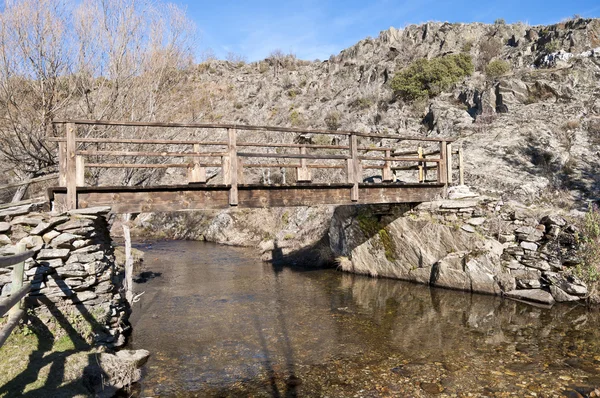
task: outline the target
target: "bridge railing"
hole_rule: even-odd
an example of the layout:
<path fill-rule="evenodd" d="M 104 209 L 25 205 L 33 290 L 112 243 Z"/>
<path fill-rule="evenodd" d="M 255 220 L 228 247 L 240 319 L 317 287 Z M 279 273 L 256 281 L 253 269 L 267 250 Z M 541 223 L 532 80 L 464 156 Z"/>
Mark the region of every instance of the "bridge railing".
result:
<path fill-rule="evenodd" d="M 3 317 L 8 311 L 8 320 L 4 326 L 0 329 L 0 347 L 2 346 L 13 330 L 18 324 L 25 314 L 22 304 L 22 300 L 31 289 L 31 282 L 23 284 L 24 276 L 24 261 L 33 256 L 34 252 L 26 250 L 24 242 L 17 244 L 17 253 L 10 256 L 0 256 L 0 268 L 13 267 L 11 275 L 11 292 L 9 296 L 0 299 L 0 317 Z"/>
<path fill-rule="evenodd" d="M 337 169 L 344 174 L 345 183 L 352 184 L 351 199 L 357 202 L 359 193 L 359 184 L 363 182 L 363 171 L 369 169 L 380 169 L 382 183 L 393 183 L 397 171 L 418 171 L 417 183 L 453 184 L 453 154 L 458 156 L 459 183 L 463 183 L 462 149 L 452 150 L 452 139 L 363 133 L 350 131 L 313 130 L 294 128 L 223 124 L 135 122 L 97 121 L 89 120 L 67 120 L 55 122 L 65 125 L 65 137 L 48 137 L 50 141 L 59 142 L 59 186 L 67 188 L 67 208 L 75 208 L 77 199 L 76 188 L 85 186 L 86 168 L 156 169 L 175 168 L 184 168 L 188 170 L 188 183 L 207 184 L 207 168 L 220 169 L 223 183 L 229 187 L 229 204 L 235 206 L 238 202 L 238 185 L 244 184 L 244 170 L 254 168 L 295 168 L 295 180 L 299 183 L 311 183 L 313 169 Z M 78 129 L 81 125 L 92 129 L 129 127 L 150 130 L 155 128 L 170 129 L 200 129 L 212 131 L 210 139 L 192 137 L 184 139 L 166 138 L 138 138 L 88 135 L 84 137 L 78 135 Z M 412 142 L 414 150 L 404 151 L 392 146 L 370 146 L 358 141 L 395 140 L 395 144 Z M 270 133 L 293 134 L 295 139 L 285 142 L 263 141 Z M 161 158 L 172 161 L 163 163 L 130 162 L 126 159 Z M 315 143 L 305 139 L 306 135 L 330 137 L 329 143 L 322 139 Z M 109 158 L 123 159 L 121 162 L 85 162 L 89 157 L 103 160 Z M 120 145 L 119 150 L 102 150 L 89 148 L 116 144 Z M 154 151 L 146 149 L 148 145 L 160 148 Z M 217 133 L 225 134 L 219 139 L 214 139 Z M 172 148 L 187 148 L 178 151 Z M 435 179 L 428 178 L 435 173 Z"/>

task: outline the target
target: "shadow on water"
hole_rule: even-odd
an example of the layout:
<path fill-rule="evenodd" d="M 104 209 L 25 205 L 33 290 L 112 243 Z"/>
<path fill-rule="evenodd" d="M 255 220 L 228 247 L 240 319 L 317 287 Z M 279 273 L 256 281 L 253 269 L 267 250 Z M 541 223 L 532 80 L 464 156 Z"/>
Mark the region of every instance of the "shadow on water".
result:
<path fill-rule="evenodd" d="M 329 268 L 297 273 L 296 267 L 274 266 L 260 262 L 251 250 L 194 242 L 157 243 L 145 266 L 163 275 L 137 287 L 147 292 L 133 312 L 133 348 L 147 348 L 153 353 L 140 389 L 141 396 L 260 396 L 283 397 L 328 395 L 334 397 L 353 395 L 362 390 L 365 396 L 398 395 L 423 396 L 422 383 L 433 383 L 449 393 L 472 392 L 476 394 L 490 394 L 489 389 L 517 394 L 525 376 L 536 392 L 543 383 L 550 392 L 568 389 L 572 379 L 588 385 L 600 381 L 600 374 L 596 359 L 600 354 L 600 322 L 598 314 L 577 306 L 555 306 L 551 311 L 496 297 L 436 289 L 394 280 L 376 279 L 341 273 Z M 181 248 L 181 256 L 174 262 L 170 253 L 173 248 Z M 161 254 L 161 244 L 169 249 Z"/>

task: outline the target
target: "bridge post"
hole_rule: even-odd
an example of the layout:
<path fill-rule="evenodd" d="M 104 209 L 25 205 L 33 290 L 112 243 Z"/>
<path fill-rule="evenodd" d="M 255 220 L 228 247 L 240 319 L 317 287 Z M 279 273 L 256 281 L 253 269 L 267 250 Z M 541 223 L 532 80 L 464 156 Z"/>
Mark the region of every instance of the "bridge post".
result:
<path fill-rule="evenodd" d="M 78 155 L 77 154 L 75 164 L 76 162 L 76 186 L 81 187 L 85 186 L 85 160 L 83 156 Z"/>
<path fill-rule="evenodd" d="M 190 183 L 206 183 L 206 169 L 200 166 L 200 161 L 198 157 L 194 157 L 192 160 L 192 167 L 188 169 L 188 179 Z M 193 151 L 196 155 L 200 153 L 200 144 L 193 144 Z"/>
<path fill-rule="evenodd" d="M 359 183 L 361 179 L 361 169 L 360 160 L 358 156 L 358 143 L 356 134 L 351 134 L 349 139 L 349 143 L 350 153 L 351 159 L 348 159 L 348 182 L 353 184 L 351 191 L 351 199 L 353 202 L 358 201 L 359 197 Z"/>
<path fill-rule="evenodd" d="M 385 182 L 392 182 L 393 180 L 393 176 L 391 166 L 391 161 L 387 160 L 386 160 L 384 164 L 384 167 L 382 171 L 382 181 Z M 389 159 L 391 156 L 391 150 L 386 150 L 385 153 L 385 158 Z"/>
<path fill-rule="evenodd" d="M 228 133 L 228 146 L 229 168 L 229 185 L 230 183 L 229 202 L 230 206 L 238 206 L 238 163 L 237 152 L 236 133 L 236 129 L 227 129 Z"/>
<path fill-rule="evenodd" d="M 460 185 L 464 185 L 464 172 L 463 155 L 463 151 L 462 144 L 460 144 L 458 149 L 459 175 L 459 183 Z"/>
<path fill-rule="evenodd" d="M 296 169 L 296 177 L 297 182 L 310 182 L 311 180 L 311 175 L 310 171 L 307 166 L 307 161 L 304 157 L 300 161 L 300 167 Z M 306 155 L 307 151 L 306 146 L 302 146 L 300 149 L 300 154 L 302 155 Z"/>
<path fill-rule="evenodd" d="M 437 179 L 438 183 L 443 184 L 447 184 L 447 173 L 446 169 L 447 161 L 447 141 L 440 141 L 440 154 L 439 161 L 437 167 Z"/>
<path fill-rule="evenodd" d="M 73 123 L 66 123 L 66 137 L 67 141 L 66 146 L 66 181 L 67 195 L 66 200 L 67 210 L 77 209 L 77 194 L 76 190 L 77 184 L 76 148 L 77 150 L 76 137 L 76 125 Z"/>
<path fill-rule="evenodd" d="M 66 161 L 67 155 L 66 142 L 61 141 L 58 144 L 59 174 L 58 186 L 62 187 L 66 187 L 66 173 L 67 159 Z"/>
<path fill-rule="evenodd" d="M 419 162 L 418 165 L 418 179 L 419 183 L 423 183 L 425 181 L 424 172 L 424 162 Z M 417 149 L 418 158 L 423 160 L 423 148 L 419 145 Z"/>
<path fill-rule="evenodd" d="M 449 143 L 447 145 L 447 149 L 446 153 L 447 155 L 446 160 L 447 160 L 446 164 L 447 178 L 447 183 L 451 185 L 452 183 L 453 185 L 453 181 L 452 172 L 453 174 L 452 165 L 452 145 L 453 144 Z"/>

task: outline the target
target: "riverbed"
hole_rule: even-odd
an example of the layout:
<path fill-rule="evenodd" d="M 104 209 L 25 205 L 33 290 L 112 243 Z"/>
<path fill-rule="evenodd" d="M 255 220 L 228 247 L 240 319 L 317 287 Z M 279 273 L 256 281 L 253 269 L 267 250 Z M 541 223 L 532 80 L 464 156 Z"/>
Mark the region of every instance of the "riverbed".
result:
<path fill-rule="evenodd" d="M 162 241 L 137 245 L 146 252 L 142 276 L 135 285 L 136 293 L 143 293 L 133 308 L 130 348 L 150 350 L 152 354 L 144 372 L 144 378 L 133 391 L 135 396 L 188 397 L 315 397 L 538 396 L 586 396 L 600 385 L 600 315 L 580 305 L 559 305 L 546 309 L 496 297 L 439 289 L 388 279 L 376 279 L 343 273 L 332 269 L 307 269 L 273 265 L 261 262 L 253 249 L 223 246 L 204 242 Z"/>

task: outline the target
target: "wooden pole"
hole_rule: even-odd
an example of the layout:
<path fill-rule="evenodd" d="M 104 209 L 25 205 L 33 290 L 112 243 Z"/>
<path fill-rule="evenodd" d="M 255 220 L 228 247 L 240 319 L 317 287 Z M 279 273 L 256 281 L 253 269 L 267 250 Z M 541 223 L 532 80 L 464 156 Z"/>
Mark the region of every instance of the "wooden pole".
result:
<path fill-rule="evenodd" d="M 15 293 L 19 291 L 23 286 L 24 266 L 24 261 L 21 261 L 13 266 L 11 278 L 11 293 Z M 13 316 L 22 309 L 22 301 L 12 307 L 9 312 L 9 316 Z M 16 254 L 21 254 L 26 252 L 26 244 L 21 242 L 16 244 Z"/>
<path fill-rule="evenodd" d="M 418 165 L 418 173 L 419 183 L 423 183 L 425 178 L 424 177 L 424 164 L 423 162 L 419 162 Z M 422 159 L 423 157 L 423 149 L 420 145 L 417 149 L 418 158 Z"/>
<path fill-rule="evenodd" d="M 61 188 L 66 186 L 66 175 L 67 159 L 66 161 L 67 153 L 66 142 L 59 142 L 58 148 L 59 170 L 59 177 L 58 184 Z"/>
<path fill-rule="evenodd" d="M 441 143 L 440 141 L 440 161 L 437 166 L 437 179 L 438 183 L 445 184 L 447 184 L 447 174 L 445 169 L 446 167 L 446 159 L 447 155 L 446 151 L 447 151 L 446 141 L 442 141 Z"/>
<path fill-rule="evenodd" d="M 463 155 L 463 151 L 462 144 L 461 144 L 458 149 L 458 153 L 459 171 L 459 183 L 460 185 L 464 185 L 464 170 Z"/>
<path fill-rule="evenodd" d="M 66 128 L 66 136 L 67 140 L 66 145 L 66 165 L 66 178 L 67 196 L 66 200 L 67 210 L 77 209 L 76 174 L 76 126 L 72 123 L 67 123 Z"/>
<path fill-rule="evenodd" d="M 132 214 L 128 213 L 123 216 L 124 217 L 122 225 L 123 231 L 123 235 L 125 243 L 125 285 L 126 299 L 130 305 L 133 303 L 133 258 L 131 252 L 131 237 L 129 223 Z"/>
<path fill-rule="evenodd" d="M 230 206 L 238 206 L 238 163 L 237 154 L 236 133 L 236 129 L 228 129 L 228 151 L 230 175 L 230 183 L 229 202 Z"/>
<path fill-rule="evenodd" d="M 352 176 L 352 181 L 350 181 L 353 185 L 351 192 L 351 201 L 358 201 L 359 197 L 359 182 L 361 178 L 360 161 L 358 154 L 358 148 L 357 135 L 353 134 L 350 137 L 350 149 Z"/>
<path fill-rule="evenodd" d="M 83 156 L 76 156 L 76 186 L 81 187 L 85 186 L 85 161 Z"/>
<path fill-rule="evenodd" d="M 300 167 L 296 169 L 297 173 L 297 178 L 296 178 L 298 182 L 310 182 L 311 180 L 311 175 L 310 171 L 307 166 L 307 159 L 303 157 L 300 161 Z M 302 146 L 301 148 L 300 146 L 300 153 L 301 155 L 305 155 L 307 154 L 307 150 L 306 146 Z"/>
<path fill-rule="evenodd" d="M 392 165 L 391 161 L 387 160 L 386 160 L 383 167 L 382 174 L 382 181 L 387 182 L 392 182 L 393 180 L 393 176 L 391 166 Z M 385 158 L 390 158 L 391 156 L 391 150 L 386 150 L 385 153 Z"/>
<path fill-rule="evenodd" d="M 448 184 L 452 184 L 453 183 L 452 172 L 452 145 L 453 144 L 449 143 L 445 146 L 447 147 L 446 154 L 446 158 L 447 162 L 446 164 L 447 180 L 446 180 Z"/>

